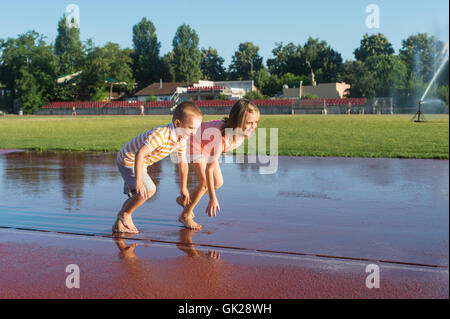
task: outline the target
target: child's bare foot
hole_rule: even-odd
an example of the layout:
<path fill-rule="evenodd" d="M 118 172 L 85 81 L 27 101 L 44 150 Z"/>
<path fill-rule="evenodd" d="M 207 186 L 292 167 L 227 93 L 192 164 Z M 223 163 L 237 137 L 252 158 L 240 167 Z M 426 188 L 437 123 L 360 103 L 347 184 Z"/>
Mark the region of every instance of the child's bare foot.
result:
<path fill-rule="evenodd" d="M 118 219 L 117 218 L 112 228 L 112 232 L 115 233 L 126 233 L 130 230 L 123 225 L 123 223 Z"/>
<path fill-rule="evenodd" d="M 199 230 L 187 229 L 189 228 L 184 228 L 179 231 L 179 242 L 177 242 L 176 246 L 182 251 L 191 257 L 199 256 L 200 252 L 195 248 L 195 244 L 194 246 L 192 240 L 192 235 Z"/>
<path fill-rule="evenodd" d="M 213 259 L 218 260 L 220 259 L 220 252 L 213 251 L 209 251 L 208 253 L 208 257 Z"/>
<path fill-rule="evenodd" d="M 182 215 L 178 218 L 178 222 L 179 221 L 187 228 L 195 230 L 201 229 L 202 226 L 194 221 L 192 217 L 190 215 L 188 216 Z"/>
<path fill-rule="evenodd" d="M 135 234 L 139 233 L 138 229 L 137 229 L 132 220 L 130 214 L 126 214 L 122 212 L 120 212 L 117 217 L 117 219 L 114 225 L 113 226 L 112 231 L 118 233 L 131 233 Z"/>
<path fill-rule="evenodd" d="M 176 198 L 176 202 L 182 207 L 185 208 L 182 197 L 180 196 Z M 191 218 L 194 218 L 195 216 L 195 215 L 192 211 L 191 213 Z"/>
<path fill-rule="evenodd" d="M 128 245 L 126 244 L 124 239 L 113 238 L 115 239 L 113 239 L 116 243 L 116 244 L 120 251 L 119 254 L 120 259 L 133 260 L 137 259 L 137 257 L 134 252 L 135 248 L 139 245 L 136 243 L 132 243 L 134 244 Z"/>

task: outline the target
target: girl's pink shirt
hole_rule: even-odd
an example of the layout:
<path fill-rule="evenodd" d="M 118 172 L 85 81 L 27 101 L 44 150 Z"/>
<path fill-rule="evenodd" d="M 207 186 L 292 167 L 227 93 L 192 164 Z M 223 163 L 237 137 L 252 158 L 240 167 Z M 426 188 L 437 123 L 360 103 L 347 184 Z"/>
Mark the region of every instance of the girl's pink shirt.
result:
<path fill-rule="evenodd" d="M 187 151 L 189 155 L 200 155 L 209 156 L 213 148 L 221 152 L 229 151 L 235 149 L 241 145 L 246 138 L 243 136 L 237 136 L 236 140 L 234 143 L 227 138 L 221 136 L 221 129 L 224 123 L 224 120 L 212 120 L 214 121 L 203 122 L 198 130 L 194 136 L 190 138 L 189 143 L 188 151 Z M 223 147 L 220 151 L 219 147 Z"/>

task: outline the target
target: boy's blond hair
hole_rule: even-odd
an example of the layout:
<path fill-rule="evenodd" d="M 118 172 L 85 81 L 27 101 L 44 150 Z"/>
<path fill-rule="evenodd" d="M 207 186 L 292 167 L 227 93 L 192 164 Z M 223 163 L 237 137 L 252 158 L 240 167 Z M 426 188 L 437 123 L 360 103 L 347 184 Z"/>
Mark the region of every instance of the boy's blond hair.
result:
<path fill-rule="evenodd" d="M 173 115 L 172 122 L 174 122 L 178 119 L 183 123 L 188 116 L 192 116 L 203 117 L 203 114 L 199 108 L 191 101 L 185 101 L 178 105 L 175 110 Z"/>

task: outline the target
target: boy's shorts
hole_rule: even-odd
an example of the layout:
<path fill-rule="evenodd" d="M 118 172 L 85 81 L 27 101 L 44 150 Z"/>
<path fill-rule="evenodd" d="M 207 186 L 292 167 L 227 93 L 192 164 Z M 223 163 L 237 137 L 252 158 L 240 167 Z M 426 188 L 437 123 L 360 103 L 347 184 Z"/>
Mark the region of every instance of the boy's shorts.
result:
<path fill-rule="evenodd" d="M 130 197 L 137 193 L 136 190 L 136 179 L 134 167 L 127 167 L 117 162 L 118 169 L 124 181 L 124 193 Z M 152 190 L 156 190 L 156 186 L 149 175 L 146 168 L 143 169 L 143 175 L 142 179 L 144 186 L 148 192 Z"/>

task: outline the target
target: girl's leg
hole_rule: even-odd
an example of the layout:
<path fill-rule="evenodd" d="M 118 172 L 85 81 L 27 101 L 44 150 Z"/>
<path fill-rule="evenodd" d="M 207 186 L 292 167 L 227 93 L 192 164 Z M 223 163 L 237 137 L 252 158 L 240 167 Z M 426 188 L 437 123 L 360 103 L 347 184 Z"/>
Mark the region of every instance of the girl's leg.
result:
<path fill-rule="evenodd" d="M 205 171 L 206 167 L 205 163 L 200 164 L 196 163 L 191 163 L 191 168 L 195 171 L 198 181 L 199 179 L 199 184 L 197 188 L 190 194 L 191 204 L 184 207 L 182 197 L 180 196 L 175 199 L 177 203 L 184 208 L 190 208 L 193 216 L 193 209 L 204 194 L 207 193 L 207 188 L 206 175 Z M 215 190 L 219 188 L 223 185 L 223 177 L 220 166 L 217 162 L 213 173 Z M 195 201 L 192 200 L 195 196 Z"/>
<path fill-rule="evenodd" d="M 223 177 L 220 166 L 218 162 L 216 162 L 215 168 L 213 173 L 214 179 L 214 183 L 215 189 L 216 189 L 220 188 L 223 184 Z"/>
<path fill-rule="evenodd" d="M 191 164 L 194 171 L 195 172 L 199 182 L 199 184 L 195 190 L 190 194 L 191 203 L 185 206 L 180 218 L 189 219 L 193 221 L 194 215 L 193 211 L 195 207 L 203 196 L 208 192 L 206 177 L 206 163 L 203 161 Z M 217 162 L 213 173 L 215 190 L 219 188 L 223 185 L 223 178 L 220 166 Z M 181 197 L 176 200 L 181 206 Z M 188 228 L 196 229 L 198 228 L 189 227 Z M 182 222 L 186 226 L 186 224 Z"/>
<path fill-rule="evenodd" d="M 207 191 L 206 177 L 205 173 L 206 165 L 205 161 L 201 160 L 197 163 L 192 163 L 191 167 L 194 171 L 197 177 L 198 181 L 198 185 L 190 195 L 190 203 L 184 207 L 183 211 L 179 217 L 179 221 L 188 228 L 193 229 L 200 229 L 201 225 L 197 224 L 193 219 L 193 210 L 201 198 Z M 176 200 L 180 204 L 180 197 Z"/>

